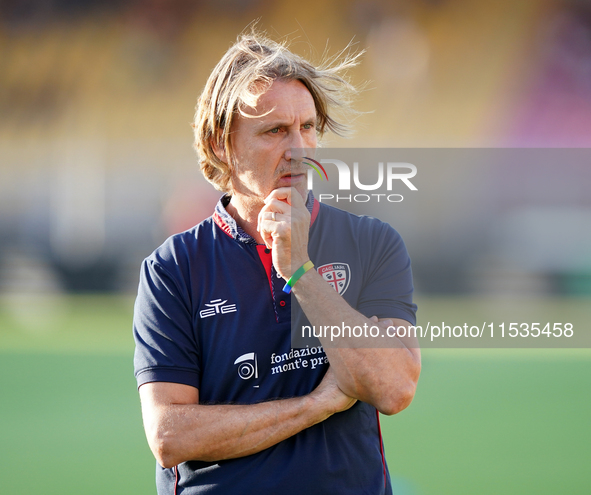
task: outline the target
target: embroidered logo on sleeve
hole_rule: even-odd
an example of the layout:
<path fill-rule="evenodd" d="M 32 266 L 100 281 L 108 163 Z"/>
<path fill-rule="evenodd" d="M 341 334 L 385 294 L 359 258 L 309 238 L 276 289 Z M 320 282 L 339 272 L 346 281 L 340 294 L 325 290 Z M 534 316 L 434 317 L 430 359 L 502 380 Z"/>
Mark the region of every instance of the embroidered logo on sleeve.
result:
<path fill-rule="evenodd" d="M 200 317 L 205 318 L 213 316 L 220 314 L 224 314 L 233 312 L 237 312 L 236 304 L 225 304 L 228 300 L 216 299 L 204 304 L 207 308 L 200 311 Z"/>
<path fill-rule="evenodd" d="M 341 295 L 347 290 L 351 278 L 349 265 L 345 263 L 329 263 L 321 266 L 317 268 L 317 272 Z"/>

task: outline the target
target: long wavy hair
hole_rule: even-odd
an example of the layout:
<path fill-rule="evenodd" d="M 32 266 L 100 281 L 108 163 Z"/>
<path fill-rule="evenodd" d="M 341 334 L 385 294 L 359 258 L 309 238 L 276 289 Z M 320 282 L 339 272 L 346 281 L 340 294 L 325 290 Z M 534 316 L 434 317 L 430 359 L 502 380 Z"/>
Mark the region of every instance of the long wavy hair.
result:
<path fill-rule="evenodd" d="M 245 116 L 244 107 L 255 107 L 259 96 L 265 92 L 275 80 L 297 80 L 304 84 L 313 98 L 317 114 L 317 131 L 320 138 L 327 130 L 343 136 L 350 132 L 349 122 L 358 112 L 352 109 L 351 102 L 358 91 L 343 74 L 356 64 L 362 52 L 352 53 L 349 46 L 335 56 L 327 58 L 316 67 L 306 60 L 290 51 L 284 43 L 278 43 L 254 31 L 241 35 L 236 42 L 225 54 L 213 70 L 198 101 L 193 125 L 195 138 L 195 145 L 201 170 L 207 180 L 219 191 L 231 192 L 232 152 L 231 129 L 234 118 L 238 113 Z M 225 149 L 229 164 L 220 160 L 214 152 L 213 143 Z"/>

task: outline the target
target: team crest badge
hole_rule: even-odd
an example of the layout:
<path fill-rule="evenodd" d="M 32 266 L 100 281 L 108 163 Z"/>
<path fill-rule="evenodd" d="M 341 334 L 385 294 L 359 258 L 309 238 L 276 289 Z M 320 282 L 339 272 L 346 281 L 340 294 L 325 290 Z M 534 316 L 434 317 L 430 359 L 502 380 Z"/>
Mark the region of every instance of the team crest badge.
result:
<path fill-rule="evenodd" d="M 341 295 L 347 290 L 350 280 L 350 268 L 348 264 L 344 263 L 330 263 L 318 267 L 317 272 Z"/>

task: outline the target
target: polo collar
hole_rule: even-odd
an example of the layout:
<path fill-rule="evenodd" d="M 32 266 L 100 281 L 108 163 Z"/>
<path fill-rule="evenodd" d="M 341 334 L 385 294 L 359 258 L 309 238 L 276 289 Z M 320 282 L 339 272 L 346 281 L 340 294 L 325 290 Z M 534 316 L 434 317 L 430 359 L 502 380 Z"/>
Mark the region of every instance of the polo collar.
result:
<path fill-rule="evenodd" d="M 216 206 L 212 217 L 215 223 L 228 235 L 234 239 L 249 244 L 257 244 L 254 238 L 249 235 L 237 224 L 235 220 L 228 212 L 226 208 L 231 199 L 231 195 L 226 193 L 221 197 Z M 319 203 L 314 197 L 312 191 L 309 191 L 306 201 L 306 207 L 311 215 L 310 227 L 313 224 L 317 216 L 319 208 Z"/>

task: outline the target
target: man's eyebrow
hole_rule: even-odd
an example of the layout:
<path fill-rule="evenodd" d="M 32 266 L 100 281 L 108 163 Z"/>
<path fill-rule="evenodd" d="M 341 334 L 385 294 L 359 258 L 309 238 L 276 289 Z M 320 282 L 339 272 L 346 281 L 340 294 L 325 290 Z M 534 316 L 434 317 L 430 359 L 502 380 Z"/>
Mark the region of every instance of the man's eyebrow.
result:
<path fill-rule="evenodd" d="M 293 123 L 279 120 L 270 120 L 268 121 L 261 121 L 257 122 L 257 128 L 261 130 L 264 129 L 271 129 L 290 126 Z M 309 124 L 316 124 L 318 119 L 316 115 L 304 120 L 302 125 Z"/>
<path fill-rule="evenodd" d="M 280 127 L 284 127 L 289 125 L 290 124 L 284 121 L 274 120 L 264 122 L 260 122 L 258 126 L 261 129 L 272 129 Z"/>

